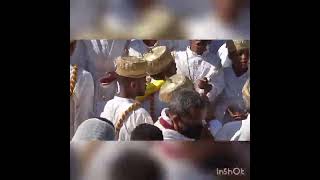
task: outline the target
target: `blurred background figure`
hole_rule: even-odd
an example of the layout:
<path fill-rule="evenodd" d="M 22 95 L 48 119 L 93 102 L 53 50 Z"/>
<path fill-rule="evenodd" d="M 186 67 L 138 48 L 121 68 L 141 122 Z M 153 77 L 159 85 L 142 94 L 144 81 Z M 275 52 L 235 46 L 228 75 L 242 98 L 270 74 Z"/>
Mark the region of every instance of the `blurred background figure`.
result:
<path fill-rule="evenodd" d="M 131 180 L 135 179 L 140 180 L 165 180 L 165 175 L 161 166 L 160 162 L 158 161 L 153 157 L 148 155 L 148 152 L 147 154 L 137 150 L 136 151 L 132 150 L 128 150 L 124 152 L 121 155 L 115 159 L 110 168 L 111 168 L 110 179 L 115 180 Z"/>
<path fill-rule="evenodd" d="M 115 130 L 113 125 L 112 122 L 104 118 L 92 118 L 83 122 L 78 128 L 73 138 L 72 137 L 72 142 L 77 141 L 91 141 L 95 140 L 104 141 L 110 141 L 115 140 Z"/>
<path fill-rule="evenodd" d="M 246 39 L 250 39 L 250 0 L 225 0 L 210 0 L 209 4 L 210 10 L 203 10 L 204 13 L 194 14 L 183 19 L 183 27 L 186 32 L 186 36 L 190 39 Z"/>
<path fill-rule="evenodd" d="M 116 0 L 104 1 L 100 0 L 93 3 L 89 3 L 83 0 L 76 1 L 70 0 L 70 21 L 71 37 L 78 39 L 97 39 L 107 37 L 111 39 L 125 39 L 133 37 L 140 39 L 150 39 L 154 38 L 165 39 L 184 39 L 188 38 L 193 39 L 250 39 L 250 0 L 205 0 L 199 1 L 185 0 L 182 4 L 180 0 Z"/>
<path fill-rule="evenodd" d="M 76 154 L 73 149 L 74 148 L 70 147 L 70 180 L 77 180 L 81 179 L 79 177 L 79 170 L 80 172 L 79 164 Z"/>
<path fill-rule="evenodd" d="M 192 180 L 196 179 L 207 180 L 239 179 L 248 180 L 250 169 L 250 158 L 248 149 L 250 149 L 250 143 L 238 143 L 236 142 L 232 144 L 222 143 L 194 142 L 127 142 L 114 144 L 106 142 L 94 143 L 89 142 L 81 146 L 77 145 L 79 156 L 82 161 L 83 167 L 82 180 L 103 180 L 110 179 L 114 180 L 139 179 L 148 179 L 152 180 L 156 179 L 167 180 Z M 216 171 L 217 169 L 230 168 L 242 168 L 245 174 L 238 176 L 218 176 Z"/>
<path fill-rule="evenodd" d="M 144 123 L 139 125 L 132 131 L 131 138 L 130 140 L 133 141 L 162 141 L 163 139 L 163 135 L 161 130 L 157 127 L 153 125 Z"/>
<path fill-rule="evenodd" d="M 73 64 L 72 65 L 70 61 L 70 140 L 71 140 L 75 132 L 80 124 L 87 119 L 93 116 L 94 91 L 94 86 L 92 77 L 90 73 L 82 68 L 77 64 Z M 72 56 L 77 44 L 77 40 L 70 41 L 70 57 Z"/>

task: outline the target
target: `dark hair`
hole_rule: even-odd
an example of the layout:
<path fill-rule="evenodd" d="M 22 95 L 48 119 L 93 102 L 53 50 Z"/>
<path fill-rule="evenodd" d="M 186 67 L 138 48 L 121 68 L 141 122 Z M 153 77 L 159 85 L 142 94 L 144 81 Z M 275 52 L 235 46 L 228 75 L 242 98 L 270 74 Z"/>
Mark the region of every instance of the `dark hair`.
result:
<path fill-rule="evenodd" d="M 127 150 L 121 154 L 111 165 L 111 178 L 109 179 L 116 180 L 162 180 L 164 179 L 163 170 L 161 165 L 157 160 L 153 158 L 149 155 L 144 152 L 142 152 L 135 150 Z"/>
<path fill-rule="evenodd" d="M 207 103 L 200 95 L 200 94 L 193 90 L 185 89 L 183 89 L 173 93 L 172 97 L 173 97 L 171 101 L 169 103 L 169 111 L 172 113 L 174 113 L 182 117 L 185 117 L 190 115 L 190 111 L 192 108 L 201 109 L 206 108 L 207 104 Z"/>
<path fill-rule="evenodd" d="M 155 141 L 159 140 L 161 141 L 163 140 L 163 136 L 162 132 L 159 128 L 155 126 L 150 124 L 144 123 L 139 125 L 132 131 L 130 140 L 151 141 Z"/>

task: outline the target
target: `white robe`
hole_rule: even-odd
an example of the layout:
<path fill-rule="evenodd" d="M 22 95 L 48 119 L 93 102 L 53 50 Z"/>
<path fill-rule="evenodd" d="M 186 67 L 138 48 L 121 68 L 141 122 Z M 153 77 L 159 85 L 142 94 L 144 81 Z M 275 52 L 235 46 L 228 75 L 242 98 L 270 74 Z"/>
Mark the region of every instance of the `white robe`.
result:
<path fill-rule="evenodd" d="M 223 91 L 219 96 L 217 99 L 216 103 L 215 116 L 224 123 L 228 122 L 232 120 L 231 116 L 226 111 L 229 106 L 232 106 L 235 110 L 242 111 L 246 110 L 245 102 L 244 102 L 242 94 L 242 90 L 245 83 L 249 77 L 249 76 L 248 72 L 239 77 L 236 76 L 232 67 L 228 67 L 223 69 L 224 73 L 224 77 L 225 87 Z"/>
<path fill-rule="evenodd" d="M 120 130 L 119 135 L 119 140 L 125 141 L 129 141 L 130 139 L 131 134 L 135 127 L 139 125 L 144 123 L 153 124 L 152 118 L 151 118 L 149 113 L 143 108 L 139 108 L 130 113 L 125 122 Z M 109 101 L 108 101 L 104 108 L 104 110 L 101 114 L 100 116 L 109 120 L 115 125 L 118 120 L 121 116 L 134 102 L 134 100 L 120 97 L 116 96 L 115 95 L 113 99 Z"/>
<path fill-rule="evenodd" d="M 80 67 L 78 69 L 76 85 L 75 86 L 74 93 L 70 98 L 70 140 L 71 140 L 79 125 L 84 121 L 92 117 L 93 117 L 93 106 L 94 90 L 94 86 L 92 77 L 90 73 L 84 70 Z M 70 64 L 70 77 L 71 79 L 71 75 L 72 67 Z"/>
<path fill-rule="evenodd" d="M 219 49 L 217 53 L 218 56 L 220 57 L 222 66 L 222 67 L 226 68 L 224 67 L 230 67 L 232 66 L 232 62 L 229 58 L 228 55 L 228 50 L 226 46 L 226 43 L 224 43 Z"/>
<path fill-rule="evenodd" d="M 224 83 L 223 72 L 221 66 L 220 59 L 215 55 L 207 50 L 203 55 L 198 55 L 191 51 L 189 46 L 185 51 L 180 51 L 175 53 L 175 59 L 177 70 L 177 74 L 181 74 L 188 77 L 191 81 L 196 82 L 196 80 L 206 77 L 210 81 L 208 82 L 212 85 L 212 89 L 207 95 L 210 101 L 213 102 L 216 97 L 221 93 L 224 87 Z"/>
<path fill-rule="evenodd" d="M 250 141 L 250 113 L 247 118 L 247 119 L 240 121 L 235 121 L 227 123 L 222 127 L 216 135 L 215 140 L 218 141 Z"/>
<path fill-rule="evenodd" d="M 194 139 L 189 138 L 185 136 L 174 130 L 165 128 L 160 122 L 160 118 L 161 118 L 167 122 L 168 124 L 172 125 L 172 123 L 170 119 L 167 115 L 166 112 L 168 109 L 169 108 L 164 108 L 161 113 L 161 115 L 158 120 L 154 125 L 160 129 L 162 131 L 164 140 L 172 140 L 189 141 L 193 141 Z"/>
<path fill-rule="evenodd" d="M 113 98 L 113 97 L 117 91 L 117 85 L 116 80 L 106 87 L 102 87 L 99 80 L 106 74 L 104 73 L 110 72 L 115 70 L 115 59 L 123 54 L 127 40 L 110 40 L 102 39 L 100 40 L 81 40 L 77 41 L 77 45 L 74 54 L 71 59 L 71 62 L 76 61 L 79 65 L 92 74 L 94 81 L 95 90 L 94 105 L 94 110 L 95 116 L 99 116 L 103 109 L 107 101 Z"/>

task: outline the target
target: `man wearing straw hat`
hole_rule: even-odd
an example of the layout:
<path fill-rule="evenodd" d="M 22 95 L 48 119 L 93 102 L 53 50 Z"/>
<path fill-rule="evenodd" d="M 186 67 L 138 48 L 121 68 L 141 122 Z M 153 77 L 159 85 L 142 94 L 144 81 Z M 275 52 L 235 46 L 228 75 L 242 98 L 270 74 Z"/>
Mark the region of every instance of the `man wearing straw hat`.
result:
<path fill-rule="evenodd" d="M 149 113 L 143 108 L 141 106 L 139 102 L 134 100 L 138 96 L 143 96 L 145 92 L 146 85 L 147 67 L 147 62 L 140 58 L 136 57 L 127 56 L 117 57 L 116 64 L 116 68 L 117 80 L 119 84 L 119 93 L 114 96 L 114 98 L 107 102 L 105 106 L 103 111 L 100 116 L 109 120 L 114 124 L 116 132 L 116 139 L 121 140 L 130 140 L 131 133 L 135 127 L 142 123 L 146 123 L 153 124 L 152 118 L 151 118 Z"/>
<path fill-rule="evenodd" d="M 173 58 L 169 51 L 169 49 L 165 46 L 158 46 L 152 49 L 148 53 L 144 54 L 143 59 L 147 61 L 147 70 L 149 75 L 151 76 L 149 81 L 147 84 L 146 91 L 144 96 L 137 96 L 137 100 L 141 101 L 143 106 L 150 114 L 152 118 L 155 122 L 160 115 L 162 110 L 165 106 L 165 104 L 159 100 L 159 91 L 161 87 L 164 83 L 166 79 L 175 74 L 176 74 L 176 66 Z"/>
<path fill-rule="evenodd" d="M 223 124 L 224 123 L 235 120 L 242 120 L 246 118 L 247 114 L 245 105 L 244 101 L 242 97 L 242 89 L 245 83 L 249 77 L 249 67 L 250 51 L 249 40 L 228 40 L 226 43 L 228 50 L 229 57 L 232 63 L 232 66 L 223 69 L 224 75 L 225 87 L 223 91 L 217 99 L 215 113 L 218 119 L 223 120 Z"/>

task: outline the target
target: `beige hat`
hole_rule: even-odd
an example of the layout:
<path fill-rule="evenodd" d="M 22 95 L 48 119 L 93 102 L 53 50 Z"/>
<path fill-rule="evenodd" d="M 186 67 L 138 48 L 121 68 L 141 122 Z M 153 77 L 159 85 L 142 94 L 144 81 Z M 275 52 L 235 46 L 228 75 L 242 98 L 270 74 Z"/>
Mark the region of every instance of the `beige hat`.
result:
<path fill-rule="evenodd" d="M 177 91 L 181 89 L 193 89 L 194 85 L 193 85 L 192 81 L 185 76 L 180 74 L 176 74 L 167 79 L 166 81 L 161 87 L 159 93 L 159 98 L 162 102 L 169 103 L 171 100 L 172 94 Z"/>
<path fill-rule="evenodd" d="M 131 78 L 140 78 L 144 77 L 148 75 L 146 71 L 147 67 L 147 62 L 142 59 L 142 58 L 130 56 L 121 56 L 116 59 L 116 71 L 115 71 L 118 75 Z"/>
<path fill-rule="evenodd" d="M 160 73 L 166 69 L 169 64 L 173 61 L 174 61 L 173 57 L 166 46 L 158 46 L 151 49 L 151 52 L 144 54 L 143 58 L 146 62 L 147 60 L 147 70 L 148 74 L 153 75 Z"/>
<path fill-rule="evenodd" d="M 226 43 L 226 47 L 228 48 L 229 52 L 240 51 L 238 50 L 245 49 L 250 49 L 250 40 L 228 40 Z"/>

